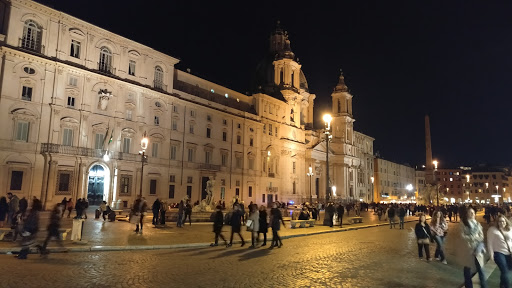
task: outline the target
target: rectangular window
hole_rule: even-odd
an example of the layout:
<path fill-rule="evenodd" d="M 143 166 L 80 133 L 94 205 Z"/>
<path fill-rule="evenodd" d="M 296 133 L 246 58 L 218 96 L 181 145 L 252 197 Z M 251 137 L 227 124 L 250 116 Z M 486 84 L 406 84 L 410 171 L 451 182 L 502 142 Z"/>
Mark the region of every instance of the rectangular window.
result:
<path fill-rule="evenodd" d="M 75 40 L 71 40 L 70 55 L 71 56 L 75 58 L 80 58 L 80 47 L 81 45 L 79 41 Z"/>
<path fill-rule="evenodd" d="M 248 193 L 248 197 L 253 197 L 252 194 L 253 190 L 251 185 L 250 187 L 249 185 L 248 190 L 249 188 Z"/>
<path fill-rule="evenodd" d="M 194 134 L 194 125 L 192 124 L 190 124 L 189 128 L 189 132 L 190 134 Z"/>
<path fill-rule="evenodd" d="M 175 145 L 171 146 L 171 150 L 170 159 L 172 160 L 176 160 L 177 152 L 177 146 L 173 146 Z"/>
<path fill-rule="evenodd" d="M 16 132 L 16 140 L 21 141 L 28 142 L 29 126 L 29 122 L 22 121 L 18 121 L 17 123 Z"/>
<path fill-rule="evenodd" d="M 254 159 L 250 158 L 249 158 L 248 162 L 249 160 L 249 169 L 254 170 Z"/>
<path fill-rule="evenodd" d="M 236 196 L 240 196 L 240 188 L 236 188 L 235 191 Z"/>
<path fill-rule="evenodd" d="M 266 124 L 264 124 L 263 129 L 263 134 L 266 134 Z"/>
<path fill-rule="evenodd" d="M 207 131 L 206 136 L 207 138 L 211 138 L 211 128 L 207 128 L 206 133 Z"/>
<path fill-rule="evenodd" d="M 159 144 L 154 142 L 152 144 L 152 157 L 157 158 L 158 158 L 158 154 Z"/>
<path fill-rule="evenodd" d="M 211 162 L 211 151 L 205 151 L 205 162 L 206 164 L 210 164 Z"/>
<path fill-rule="evenodd" d="M 22 190 L 23 172 L 24 171 L 11 171 L 11 176 L 10 191 L 18 191 Z"/>
<path fill-rule="evenodd" d="M 175 185 L 169 185 L 169 198 L 171 199 L 175 198 Z"/>
<path fill-rule="evenodd" d="M 253 138 L 250 138 L 250 143 L 249 143 L 252 148 L 254 144 L 254 142 Z"/>
<path fill-rule="evenodd" d="M 124 138 L 123 141 L 123 152 L 125 153 L 129 153 L 130 151 L 131 142 L 131 138 Z"/>
<path fill-rule="evenodd" d="M 126 110 L 126 120 L 132 120 L 132 110 Z"/>
<path fill-rule="evenodd" d="M 120 194 L 130 194 L 130 187 L 131 177 L 126 175 L 122 175 L 121 177 Z"/>
<path fill-rule="evenodd" d="M 173 105 L 173 111 L 174 113 L 178 113 L 178 106 L 177 105 Z"/>
<path fill-rule="evenodd" d="M 223 141 L 227 141 L 227 132 L 224 131 L 222 135 L 222 137 Z"/>
<path fill-rule="evenodd" d="M 71 174 L 69 173 L 60 173 L 59 176 L 59 188 L 58 192 L 68 192 L 70 191 L 69 186 L 70 186 L 70 182 Z"/>
<path fill-rule="evenodd" d="M 296 174 L 296 162 L 292 162 L 292 168 L 293 174 Z"/>
<path fill-rule="evenodd" d="M 272 124 L 269 124 L 269 135 L 273 135 Z"/>
<path fill-rule="evenodd" d="M 33 100 L 32 99 L 32 93 L 33 89 L 32 87 L 24 86 L 22 88 L 22 100 L 29 101 Z"/>
<path fill-rule="evenodd" d="M 129 60 L 128 74 L 132 76 L 136 75 L 135 74 L 135 70 L 136 62 L 133 60 Z"/>
<path fill-rule="evenodd" d="M 221 195 L 220 196 L 221 200 L 224 200 L 225 198 L 225 187 L 221 187 Z"/>
<path fill-rule="evenodd" d="M 187 196 L 190 200 L 191 199 L 192 191 L 192 186 L 187 186 Z"/>
<path fill-rule="evenodd" d="M 227 163 L 228 155 L 226 154 L 222 154 L 221 159 L 221 164 L 223 167 L 227 167 Z"/>
<path fill-rule="evenodd" d="M 176 182 L 176 178 L 175 175 L 170 175 L 169 180 L 169 182 L 173 183 Z"/>
<path fill-rule="evenodd" d="M 187 183 L 193 183 L 193 177 L 189 176 L 187 176 Z"/>
<path fill-rule="evenodd" d="M 225 179 L 221 179 L 221 186 L 225 186 L 226 184 L 226 183 Z"/>
<path fill-rule="evenodd" d="M 157 186 L 157 180 L 155 179 L 151 179 L 150 182 L 150 193 L 148 194 L 152 195 L 156 194 Z"/>
<path fill-rule="evenodd" d="M 242 167 L 242 158 L 240 157 L 236 157 L 236 167 L 237 169 L 241 169 Z"/>
<path fill-rule="evenodd" d="M 237 135 L 236 141 L 238 141 L 235 143 L 240 144 L 241 144 L 241 135 Z"/>
<path fill-rule="evenodd" d="M 73 108 L 75 107 L 75 97 L 69 96 L 67 98 L 67 106 Z"/>
<path fill-rule="evenodd" d="M 275 127 L 275 135 L 277 138 L 278 134 L 278 129 L 279 128 Z"/>
<path fill-rule="evenodd" d="M 188 162 L 194 162 L 194 149 L 190 148 L 188 148 Z"/>
<path fill-rule="evenodd" d="M 190 112 L 190 116 L 193 117 L 197 116 L 196 115 L 196 114 L 195 110 L 191 110 Z"/>
<path fill-rule="evenodd" d="M 172 130 L 175 131 L 177 130 L 178 122 L 178 120 L 176 119 L 172 119 Z"/>
<path fill-rule="evenodd" d="M 73 144 L 73 130 L 68 128 L 64 128 L 63 130 L 62 139 L 62 145 L 65 146 L 72 146 Z"/>
<path fill-rule="evenodd" d="M 240 182 L 241 184 L 240 180 L 236 180 L 235 184 L 237 184 L 234 186 L 240 186 Z"/>
<path fill-rule="evenodd" d="M 265 194 L 262 194 L 262 203 L 265 203 L 266 198 L 265 200 L 266 196 Z"/>
<path fill-rule="evenodd" d="M 68 85 L 70 86 L 77 87 L 77 85 L 78 79 L 75 77 L 70 76 L 68 80 Z"/>
<path fill-rule="evenodd" d="M 292 189 L 294 195 L 295 193 L 296 195 L 296 182 L 293 182 L 293 187 L 292 185 L 293 189 L 292 187 L 293 191 Z"/>
<path fill-rule="evenodd" d="M 225 119 L 223 119 L 223 125 L 227 125 L 227 120 Z"/>
<path fill-rule="evenodd" d="M 207 121 L 210 122 L 212 121 L 212 116 L 211 115 L 207 115 Z"/>
<path fill-rule="evenodd" d="M 97 149 L 103 149 L 104 139 L 104 134 L 100 133 L 97 133 L 95 136 L 95 144 L 94 148 Z"/>
<path fill-rule="evenodd" d="M 273 114 L 272 105 L 269 105 L 269 114 Z"/>
<path fill-rule="evenodd" d="M 237 123 L 237 128 L 240 129 L 241 128 L 241 124 L 239 123 Z"/>

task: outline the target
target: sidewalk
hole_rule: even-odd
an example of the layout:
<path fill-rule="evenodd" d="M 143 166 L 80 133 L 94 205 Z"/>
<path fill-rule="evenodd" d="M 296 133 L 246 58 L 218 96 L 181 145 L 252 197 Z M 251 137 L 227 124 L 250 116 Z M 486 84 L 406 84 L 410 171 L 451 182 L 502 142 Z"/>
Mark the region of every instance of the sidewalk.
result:
<path fill-rule="evenodd" d="M 164 228 L 155 228 L 151 223 L 152 215 L 145 216 L 143 234 L 136 234 L 134 230 L 136 225 L 121 221 L 110 222 L 92 218 L 93 214 L 89 212 L 89 217 L 84 223 L 83 233 L 81 242 L 65 240 L 64 245 L 71 252 L 128 250 L 165 249 L 191 247 L 207 247 L 213 242 L 212 222 L 193 222 L 191 226 L 185 224 L 183 228 L 178 228 L 174 222 L 168 222 Z M 279 233 L 282 239 L 312 235 L 347 231 L 389 225 L 388 221 L 379 221 L 377 215 L 373 215 L 372 211 L 362 211 L 363 223 L 353 224 L 346 223 L 347 214 L 344 218 L 343 228 L 323 226 L 324 212 L 321 213 L 321 219 L 315 227 L 291 229 L 288 221 L 286 227 L 281 229 Z M 46 228 L 50 214 L 44 211 L 41 216 L 40 230 L 38 234 L 38 241 L 43 242 L 46 235 Z M 5 240 L 0 242 L 0 253 L 8 253 L 12 251 L 19 251 L 20 242 L 13 243 Z M 72 218 L 63 218 L 62 223 L 62 228 L 72 228 Z M 251 240 L 251 233 L 242 228 L 242 235 L 248 244 Z M 229 240 L 231 226 L 224 226 L 223 235 Z M 405 222 L 417 221 L 418 216 L 406 216 Z M 49 249 L 58 247 L 55 240 L 49 242 Z M 233 244 L 241 243 L 237 235 L 235 235 Z M 267 235 L 269 243 L 272 235 L 271 229 Z M 71 233 L 69 233 L 67 239 L 70 239 Z M 356 216 L 352 212 L 350 216 Z"/>

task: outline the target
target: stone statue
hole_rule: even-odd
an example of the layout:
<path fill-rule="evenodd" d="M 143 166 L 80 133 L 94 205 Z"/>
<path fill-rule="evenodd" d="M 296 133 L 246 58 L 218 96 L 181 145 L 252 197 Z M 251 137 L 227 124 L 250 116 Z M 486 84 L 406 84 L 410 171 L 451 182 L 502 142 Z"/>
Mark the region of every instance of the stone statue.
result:
<path fill-rule="evenodd" d="M 214 204 L 213 197 L 213 189 L 215 182 L 213 178 L 213 177 L 210 176 L 209 179 L 206 184 L 206 188 L 205 190 L 207 194 L 206 199 L 206 204 L 208 205 L 212 205 Z"/>
<path fill-rule="evenodd" d="M 98 93 L 99 97 L 98 108 L 104 111 L 107 109 L 107 106 L 110 99 L 113 96 L 111 92 L 106 89 L 100 89 L 100 90 Z"/>

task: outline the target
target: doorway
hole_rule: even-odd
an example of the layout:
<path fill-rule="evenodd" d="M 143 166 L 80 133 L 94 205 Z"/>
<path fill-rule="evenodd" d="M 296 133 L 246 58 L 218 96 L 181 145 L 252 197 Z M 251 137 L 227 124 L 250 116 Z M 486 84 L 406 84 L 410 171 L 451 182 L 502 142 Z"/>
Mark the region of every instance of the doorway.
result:
<path fill-rule="evenodd" d="M 100 164 L 94 164 L 90 169 L 88 174 L 87 197 L 89 205 L 100 205 L 102 201 L 108 201 L 109 192 L 110 176 L 109 172 L 108 167 Z"/>
<path fill-rule="evenodd" d="M 207 191 L 206 193 L 207 185 L 208 180 L 209 182 L 209 177 L 203 177 L 201 178 L 202 183 L 201 188 L 201 198 L 199 199 L 200 201 L 207 198 Z"/>

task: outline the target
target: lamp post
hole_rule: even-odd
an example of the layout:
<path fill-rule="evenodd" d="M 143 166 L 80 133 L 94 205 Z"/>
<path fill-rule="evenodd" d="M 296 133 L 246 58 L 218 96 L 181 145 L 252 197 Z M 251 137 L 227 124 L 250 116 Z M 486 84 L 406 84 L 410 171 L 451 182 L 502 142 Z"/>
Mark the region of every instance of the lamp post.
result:
<path fill-rule="evenodd" d="M 337 190 L 336 186 L 332 186 L 332 194 L 334 199 L 336 196 L 336 188 Z"/>
<path fill-rule="evenodd" d="M 494 186 L 496 187 L 496 196 L 493 198 L 495 198 L 495 202 L 499 203 L 499 196 L 500 198 L 499 191 L 499 187 L 498 185 Z"/>
<path fill-rule="evenodd" d="M 312 171 L 312 167 L 310 165 L 309 169 L 309 173 L 308 171 L 307 176 L 309 176 L 310 182 L 309 188 L 310 200 L 310 205 L 312 205 L 312 197 L 311 188 L 312 182 L 311 182 L 313 174 L 314 175 Z"/>
<path fill-rule="evenodd" d="M 141 151 L 139 151 L 139 155 L 141 155 L 141 173 L 140 192 L 139 197 L 142 197 L 143 177 L 143 168 L 147 157 L 145 153 L 146 149 L 147 149 L 149 140 L 148 140 L 147 136 L 146 131 L 145 131 L 141 140 Z"/>
<path fill-rule="evenodd" d="M 436 184 L 436 188 L 437 202 L 437 207 L 439 207 L 439 190 L 440 186 L 437 185 L 437 182 Z M 436 160 L 433 161 L 434 167 L 434 171 L 437 171 L 437 167 L 439 162 Z M 435 178 L 436 180 L 435 174 L 434 172 L 434 181 L 436 181 Z"/>
<path fill-rule="evenodd" d="M 374 178 L 372 175 L 371 180 L 372 185 L 371 194 L 371 199 L 373 203 L 374 201 Z"/>
<path fill-rule="evenodd" d="M 489 185 L 489 183 L 485 183 L 486 187 L 486 193 L 488 194 L 489 193 L 488 189 Z M 485 202 L 487 202 L 487 198 L 486 197 Z"/>
<path fill-rule="evenodd" d="M 330 201 L 329 200 L 331 191 L 330 191 L 329 170 L 329 151 L 330 131 L 330 123 L 332 119 L 331 115 L 330 114 L 326 114 L 322 117 L 325 123 L 325 128 L 326 146 L 326 202 Z"/>

